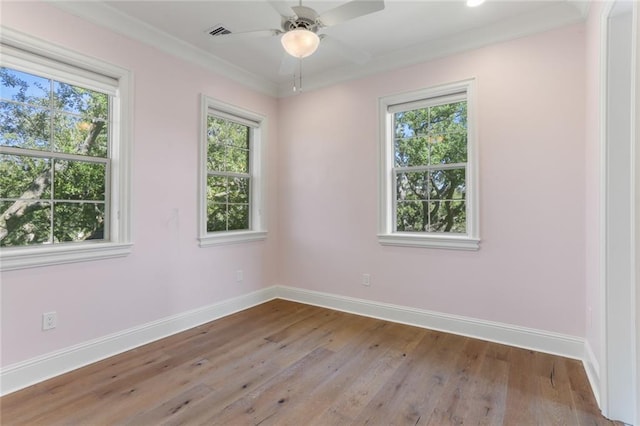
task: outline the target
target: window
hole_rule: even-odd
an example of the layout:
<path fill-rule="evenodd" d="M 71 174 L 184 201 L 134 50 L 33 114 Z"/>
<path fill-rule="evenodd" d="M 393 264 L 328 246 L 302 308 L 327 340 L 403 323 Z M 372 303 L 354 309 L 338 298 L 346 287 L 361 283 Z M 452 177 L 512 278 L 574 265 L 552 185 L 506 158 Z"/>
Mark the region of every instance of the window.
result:
<path fill-rule="evenodd" d="M 0 70 L 0 259 L 4 270 L 121 256 L 130 252 L 129 234 L 128 147 L 128 110 L 129 76 L 127 71 L 28 37 L 3 30 Z"/>
<path fill-rule="evenodd" d="M 380 217 L 379 240 L 381 244 L 475 250 L 479 247 L 478 228 L 474 116 L 473 103 L 473 79 L 462 82 L 409 93 L 381 98 L 380 103 L 381 140 Z"/>
<path fill-rule="evenodd" d="M 201 139 L 201 194 L 200 245 L 205 246 L 239 242 L 262 240 L 267 236 L 263 225 L 262 190 L 262 156 L 266 119 L 261 116 L 207 97 L 202 96 L 202 121 L 203 133 Z"/>

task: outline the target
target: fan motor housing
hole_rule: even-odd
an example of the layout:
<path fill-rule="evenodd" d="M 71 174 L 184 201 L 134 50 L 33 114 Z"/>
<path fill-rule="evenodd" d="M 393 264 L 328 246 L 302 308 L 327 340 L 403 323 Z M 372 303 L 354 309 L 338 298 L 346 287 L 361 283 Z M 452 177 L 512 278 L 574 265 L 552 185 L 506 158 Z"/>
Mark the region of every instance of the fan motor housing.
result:
<path fill-rule="evenodd" d="M 298 6 L 293 8 L 297 16 L 297 17 L 285 19 L 282 24 L 282 27 L 285 32 L 297 29 L 305 29 L 316 33 L 318 29 L 318 14 L 313 9 L 303 6 Z"/>

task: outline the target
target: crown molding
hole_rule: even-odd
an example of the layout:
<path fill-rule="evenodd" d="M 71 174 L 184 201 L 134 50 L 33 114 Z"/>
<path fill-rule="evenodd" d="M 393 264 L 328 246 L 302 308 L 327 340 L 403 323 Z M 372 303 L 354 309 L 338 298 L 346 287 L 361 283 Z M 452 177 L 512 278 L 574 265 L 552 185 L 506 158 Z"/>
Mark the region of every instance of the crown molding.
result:
<path fill-rule="evenodd" d="M 540 9 L 531 14 L 521 15 L 498 22 L 491 26 L 487 26 L 463 32 L 451 37 L 443 38 L 397 50 L 392 53 L 376 57 L 364 65 L 355 64 L 322 71 L 318 73 L 305 75 L 305 91 L 315 90 L 335 84 L 426 62 L 435 59 L 490 45 L 554 29 L 584 21 L 589 13 L 589 2 L 568 0 L 564 3 L 555 3 Z M 248 71 L 126 14 L 100 1 L 64 1 L 48 0 L 55 6 L 65 11 L 116 32 L 157 48 L 162 51 L 215 72 L 250 88 L 273 97 L 287 97 L 293 95 L 290 82 L 277 83 Z"/>
<path fill-rule="evenodd" d="M 210 70 L 250 88 L 271 96 L 277 96 L 277 85 L 269 80 L 249 72 L 214 55 L 179 39 L 144 22 L 130 16 L 100 1 L 64 1 L 48 0 L 51 4 L 62 10 L 113 31 L 156 48 L 184 60 Z"/>
<path fill-rule="evenodd" d="M 305 91 L 315 90 L 335 84 L 415 65 L 432 60 L 483 47 L 496 43 L 503 42 L 559 28 L 584 21 L 589 10 L 580 6 L 583 2 L 570 1 L 565 4 L 554 4 L 538 10 L 533 13 L 514 17 L 498 22 L 491 26 L 487 26 L 460 33 L 454 36 L 443 38 L 397 50 L 390 54 L 376 57 L 365 65 L 351 65 L 324 71 L 320 74 L 305 74 Z M 287 82 L 278 86 L 278 97 L 286 97 L 294 95 L 291 90 L 291 84 Z"/>

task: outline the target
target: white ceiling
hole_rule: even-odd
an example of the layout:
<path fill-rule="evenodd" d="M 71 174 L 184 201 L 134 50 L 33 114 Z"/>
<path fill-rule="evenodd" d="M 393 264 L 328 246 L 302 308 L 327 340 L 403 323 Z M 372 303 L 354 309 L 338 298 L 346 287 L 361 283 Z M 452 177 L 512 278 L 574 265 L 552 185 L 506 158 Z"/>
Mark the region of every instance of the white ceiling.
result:
<path fill-rule="evenodd" d="M 314 55 L 303 60 L 304 87 L 310 89 L 361 76 L 404 66 L 491 43 L 547 30 L 583 20 L 588 12 L 588 1 L 545 1 L 489 0 L 477 8 L 468 8 L 462 0 L 428 1 L 386 0 L 384 10 L 367 15 L 321 30 L 327 37 Z M 128 36 L 155 45 L 161 49 L 208 67 L 269 94 L 283 96 L 291 94 L 292 74 L 281 75 L 284 52 L 277 36 L 222 43 L 216 43 L 206 30 L 220 24 L 234 32 L 280 28 L 282 18 L 267 0 L 200 1 L 143 0 L 129 1 L 53 2 L 57 6 Z M 341 44 L 366 52 L 371 56 L 365 64 L 357 64 L 345 54 Z M 345 2 L 317 1 L 303 1 L 303 5 L 314 9 L 320 14 Z M 298 5 L 298 1 L 287 1 L 290 6 Z"/>

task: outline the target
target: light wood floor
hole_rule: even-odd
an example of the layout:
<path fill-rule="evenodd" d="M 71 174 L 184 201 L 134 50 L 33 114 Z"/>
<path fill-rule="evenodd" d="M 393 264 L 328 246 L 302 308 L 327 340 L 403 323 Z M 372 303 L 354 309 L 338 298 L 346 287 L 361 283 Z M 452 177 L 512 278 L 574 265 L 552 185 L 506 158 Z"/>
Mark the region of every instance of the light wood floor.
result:
<path fill-rule="evenodd" d="M 613 424 L 600 416 L 581 364 L 577 361 L 521 349 L 281 300 L 275 300 L 119 355 L 0 398 L 1 424 L 52 425 L 56 424 L 99 425 L 123 424 L 138 425 L 174 424 L 235 425 L 468 425 L 604 425 Z"/>

